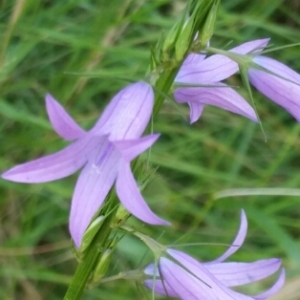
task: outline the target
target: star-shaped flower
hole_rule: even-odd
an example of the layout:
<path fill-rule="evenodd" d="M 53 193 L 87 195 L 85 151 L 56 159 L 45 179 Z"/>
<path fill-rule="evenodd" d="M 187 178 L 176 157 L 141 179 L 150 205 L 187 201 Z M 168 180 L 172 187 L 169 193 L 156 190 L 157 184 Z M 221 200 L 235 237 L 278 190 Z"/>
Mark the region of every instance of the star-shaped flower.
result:
<path fill-rule="evenodd" d="M 83 167 L 77 182 L 72 200 L 69 225 L 71 235 L 77 247 L 79 247 L 84 233 L 92 219 L 103 203 L 112 186 L 116 182 L 116 192 L 124 207 L 135 216 L 146 223 L 164 225 L 169 224 L 153 213 L 141 195 L 130 168 L 130 162 L 140 154 L 150 147 L 158 138 L 157 133 L 140 138 L 151 117 L 154 99 L 153 92 L 151 86 L 143 82 L 137 82 L 126 87 L 113 98 L 93 128 L 87 132 L 80 128 L 77 124 L 67 113 L 60 104 L 49 95 L 46 96 L 46 105 L 48 116 L 55 131 L 63 138 L 67 140 L 76 140 L 70 145 L 56 153 L 17 166 L 2 174 L 2 178 L 13 181 L 27 183 L 41 183 L 60 179 L 70 175 Z"/>

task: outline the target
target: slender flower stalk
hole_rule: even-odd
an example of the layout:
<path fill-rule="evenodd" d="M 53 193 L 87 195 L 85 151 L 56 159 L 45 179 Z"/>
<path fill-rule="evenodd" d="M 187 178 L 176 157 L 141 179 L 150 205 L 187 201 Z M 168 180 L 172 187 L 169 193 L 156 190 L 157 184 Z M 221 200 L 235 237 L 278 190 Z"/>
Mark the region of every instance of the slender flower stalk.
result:
<path fill-rule="evenodd" d="M 156 293 L 185 300 L 250 300 L 262 300 L 266 299 L 277 292 L 283 286 L 285 275 L 284 269 L 281 270 L 279 277 L 273 286 L 267 291 L 259 295 L 253 296 L 248 296 L 230 289 L 233 287 L 251 283 L 265 278 L 276 272 L 281 266 L 281 259 L 272 259 L 260 260 L 251 263 L 231 262 L 224 262 L 227 258 L 238 250 L 244 241 L 247 230 L 247 221 L 245 213 L 242 210 L 241 217 L 241 224 L 237 235 L 233 243 L 225 253 L 218 258 L 211 262 L 201 263 L 185 253 L 174 249 L 168 249 L 167 252 L 170 258 L 160 257 L 157 268 L 152 264 L 145 269 L 146 274 L 153 277 L 145 281 L 146 287 L 150 289 L 154 288 Z"/>
<path fill-rule="evenodd" d="M 183 65 L 176 79 L 177 82 L 199 85 L 205 86 L 192 88 L 192 87 L 176 89 L 174 95 L 176 101 L 180 103 L 187 102 L 191 109 L 190 117 L 192 123 L 199 119 L 205 105 L 212 105 L 244 116 L 254 121 L 258 121 L 253 109 L 240 95 L 220 81 L 224 80 L 239 71 L 240 65 L 231 58 L 222 54 L 213 55 L 207 58 L 201 54 L 191 54 Z M 232 49 L 228 52 L 244 55 L 248 59 L 247 72 L 250 83 L 263 94 L 285 109 L 300 123 L 300 75 L 285 65 L 271 58 L 260 55 L 261 50 L 268 45 L 269 39 L 262 39 L 248 42 Z M 212 85 L 214 87 L 204 87 L 206 86 Z"/>
<path fill-rule="evenodd" d="M 151 86 L 143 82 L 139 82 L 130 85 L 119 92 L 111 101 L 94 127 L 88 133 L 81 129 L 67 113 L 60 104 L 49 95 L 46 96 L 46 106 L 48 115 L 53 128 L 63 139 L 75 141 L 64 149 L 58 152 L 15 167 L 2 174 L 2 178 L 13 181 L 28 183 L 38 183 L 51 181 L 63 178 L 83 168 L 76 185 L 72 200 L 70 216 L 70 232 L 76 246 L 80 246 L 83 235 L 93 217 L 102 205 L 109 191 L 115 182 L 117 195 L 124 206 L 129 212 L 146 223 L 166 225 L 168 223 L 157 216 L 151 211 L 141 195 L 130 168 L 130 162 L 140 154 L 150 147 L 158 138 L 157 133 L 140 138 L 150 119 L 152 111 L 154 98 Z"/>

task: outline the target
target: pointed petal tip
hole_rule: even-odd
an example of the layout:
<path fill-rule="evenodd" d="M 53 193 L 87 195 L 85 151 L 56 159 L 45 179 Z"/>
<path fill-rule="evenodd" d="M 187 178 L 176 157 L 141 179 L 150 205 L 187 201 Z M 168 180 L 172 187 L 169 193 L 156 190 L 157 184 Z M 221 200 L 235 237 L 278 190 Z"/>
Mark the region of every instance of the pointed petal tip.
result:
<path fill-rule="evenodd" d="M 158 217 L 154 218 L 153 216 L 152 219 L 148 219 L 147 221 L 141 220 L 144 222 L 151 225 L 158 226 L 170 226 L 173 224 L 165 220 Z"/>
<path fill-rule="evenodd" d="M 16 166 L 8 170 L 1 174 L 1 178 L 8 181 L 23 183 L 34 183 L 34 179 L 30 178 L 32 179 L 27 178 L 26 173 L 18 171 L 18 166 Z"/>
<path fill-rule="evenodd" d="M 46 102 L 50 102 L 54 101 L 57 102 L 54 98 L 50 93 L 47 93 L 45 96 L 45 100 Z"/>
<path fill-rule="evenodd" d="M 141 194 L 138 186 L 131 171 L 129 162 L 123 161 L 120 166 L 116 182 L 116 191 L 119 198 L 125 208 L 133 215 L 137 218 L 146 223 L 154 225 L 170 225 L 170 223 L 162 219 L 155 214 L 150 208 L 144 199 Z"/>
<path fill-rule="evenodd" d="M 80 127 L 66 111 L 59 102 L 54 99 L 50 94 L 46 94 L 45 98 L 46 104 L 46 109 L 48 116 L 53 128 L 57 133 L 59 135 L 63 138 L 67 140 L 72 140 L 77 139 L 85 135 L 85 131 Z"/>
<path fill-rule="evenodd" d="M 2 179 L 10 181 L 14 181 L 14 180 L 10 178 L 12 177 L 13 178 L 10 174 L 10 170 L 8 170 L 4 172 L 0 175 Z"/>
<path fill-rule="evenodd" d="M 242 207 L 241 212 L 241 223 L 246 221 L 247 223 L 247 216 L 245 211 Z"/>
<path fill-rule="evenodd" d="M 56 99 L 49 93 L 48 92 L 45 96 L 45 100 L 47 112 L 50 111 L 48 110 L 52 108 L 51 107 L 56 105 L 60 105 Z"/>
<path fill-rule="evenodd" d="M 70 218 L 69 221 L 69 231 L 75 247 L 78 249 L 80 248 L 82 241 L 84 233 L 85 232 L 81 232 L 76 225 L 75 223 L 74 225 Z"/>
<path fill-rule="evenodd" d="M 283 267 L 280 273 L 278 278 L 271 288 L 270 288 L 266 291 L 260 294 L 253 297 L 253 299 L 258 300 L 265 300 L 277 293 L 283 286 L 285 282 L 285 270 Z"/>

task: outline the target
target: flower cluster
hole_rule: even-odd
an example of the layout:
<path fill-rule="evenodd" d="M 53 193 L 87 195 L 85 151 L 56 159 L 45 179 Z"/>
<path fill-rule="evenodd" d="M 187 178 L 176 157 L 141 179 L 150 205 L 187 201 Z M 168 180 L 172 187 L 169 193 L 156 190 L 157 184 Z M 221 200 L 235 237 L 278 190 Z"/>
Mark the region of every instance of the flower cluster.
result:
<path fill-rule="evenodd" d="M 69 225 L 72 238 L 77 248 L 81 245 L 84 233 L 103 204 L 110 190 L 115 184 L 116 194 L 125 208 L 134 216 L 146 223 L 156 225 L 167 225 L 168 223 L 153 213 L 143 198 L 130 168 L 130 162 L 154 144 L 159 135 L 153 134 L 141 137 L 151 118 L 154 101 L 153 87 L 143 81 L 129 85 L 116 94 L 92 129 L 88 131 L 83 130 L 67 113 L 61 105 L 50 95 L 46 95 L 46 108 L 51 123 L 55 131 L 64 139 L 72 142 L 69 146 L 58 152 L 14 167 L 2 174 L 2 178 L 13 181 L 27 183 L 42 183 L 60 179 L 70 175 L 81 169 L 72 200 Z M 266 292 L 256 296 L 246 296 L 229 288 L 249 283 L 268 277 L 281 267 L 281 261 L 277 259 L 262 260 L 251 263 L 223 262 L 241 246 L 246 236 L 247 222 L 244 212 L 242 212 L 241 226 L 233 244 L 222 256 L 211 262 L 201 263 L 184 253 L 173 249 L 167 249 L 167 257 L 159 258 L 157 271 L 153 264 L 148 266 L 144 272 L 153 278 L 146 280 L 145 285 L 150 289 L 154 288 L 156 293 L 186 300 L 201 299 L 216 300 L 253 299 L 264 300 L 279 290 L 284 280 L 284 269 L 280 273 L 279 278 L 273 287 Z M 249 103 L 233 89 L 221 82 L 240 70 L 239 62 L 228 55 L 217 54 L 207 57 L 203 54 L 189 54 L 176 77 L 176 84 L 186 84 L 186 86 L 175 88 L 174 97 L 178 103 L 187 103 L 190 107 L 190 122 L 194 122 L 200 118 L 205 105 L 213 105 L 246 117 L 253 121 L 258 121 L 258 117 Z M 248 42 L 232 49 L 228 52 L 248 59 L 247 73 L 250 83 L 263 94 L 287 110 L 296 120 L 300 122 L 300 75 L 278 61 L 261 55 L 262 50 L 268 45 L 269 38 Z"/>

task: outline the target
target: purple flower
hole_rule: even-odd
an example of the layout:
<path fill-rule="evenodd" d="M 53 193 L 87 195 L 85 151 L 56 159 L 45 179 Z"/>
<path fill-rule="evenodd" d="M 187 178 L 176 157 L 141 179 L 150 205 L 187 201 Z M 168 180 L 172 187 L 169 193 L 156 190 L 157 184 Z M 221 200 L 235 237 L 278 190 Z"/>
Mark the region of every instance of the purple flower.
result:
<path fill-rule="evenodd" d="M 192 58 L 188 57 L 186 62 L 182 66 L 175 81 L 183 83 L 222 86 L 224 87 L 209 88 L 205 87 L 197 88 L 182 88 L 176 89 L 174 95 L 177 102 L 181 103 L 186 102 L 190 105 L 191 111 L 191 122 L 196 121 L 200 116 L 205 104 L 213 105 L 247 117 L 255 121 L 257 120 L 255 113 L 250 105 L 238 94 L 230 88 L 225 88 L 221 81 L 229 77 L 238 71 L 239 67 L 237 63 L 224 55 L 217 54 L 206 58 L 202 55 L 192 54 Z M 241 45 L 230 50 L 230 52 L 241 54 L 248 54 L 252 56 L 253 65 L 249 67 L 248 72 L 249 81 L 253 86 L 263 94 L 285 109 L 300 123 L 300 75 L 283 64 L 273 59 L 259 55 L 259 51 L 263 49 L 268 43 L 270 39 L 261 39 L 248 42 Z"/>
<path fill-rule="evenodd" d="M 254 121 L 257 121 L 257 117 L 254 110 L 245 99 L 238 94 L 235 90 L 220 82 L 235 73 L 239 70 L 238 64 L 234 62 L 229 58 L 223 55 L 213 55 L 207 58 L 201 54 L 190 54 L 182 66 L 176 78 L 176 82 L 179 83 L 194 84 L 203 85 L 203 87 L 184 87 L 176 89 L 174 94 L 175 100 L 179 103 L 188 103 L 190 107 L 190 119 L 191 123 L 197 121 L 201 115 L 205 105 L 211 105 L 219 107 L 237 114 L 242 115 Z M 231 52 L 242 54 L 250 53 L 266 46 L 269 40 L 268 39 L 264 39 L 246 43 L 232 49 Z"/>
<path fill-rule="evenodd" d="M 46 95 L 46 106 L 48 115 L 54 129 L 61 137 L 67 140 L 75 140 L 72 144 L 58 152 L 15 167 L 2 174 L 2 178 L 13 181 L 28 183 L 38 183 L 56 180 L 70 175 L 83 167 L 76 185 L 72 201 L 70 217 L 70 232 L 76 246 L 80 246 L 83 235 L 93 217 L 104 202 L 105 198 L 115 182 L 117 195 L 124 206 L 128 211 L 146 223 L 155 224 L 168 224 L 155 215 L 150 209 L 141 195 L 130 168 L 130 162 L 147 149 L 156 141 L 159 135 L 155 134 L 140 138 L 147 125 L 151 116 L 154 98 L 151 86 L 143 82 L 139 82 L 130 85 L 119 92 L 111 101 L 104 111 L 101 117 L 89 132 L 82 130 L 60 105 L 50 95 Z"/>
<path fill-rule="evenodd" d="M 157 275 L 155 279 L 149 279 L 145 281 L 146 287 L 150 289 L 154 288 L 156 293 L 185 300 L 249 300 L 251 299 L 262 300 L 266 299 L 277 292 L 283 285 L 285 277 L 284 269 L 281 270 L 279 277 L 275 284 L 267 291 L 259 295 L 253 296 L 244 295 L 229 288 L 254 282 L 270 276 L 280 268 L 281 263 L 281 259 L 273 259 L 261 260 L 251 263 L 225 262 L 223 261 L 239 249 L 245 238 L 247 229 L 247 220 L 244 212 L 242 210 L 240 229 L 232 245 L 226 252 L 217 259 L 211 262 L 201 263 L 183 252 L 168 248 L 167 253 L 170 258 L 163 257 L 159 259 L 157 271 L 153 264 L 149 265 L 144 272 L 151 276 Z"/>
<path fill-rule="evenodd" d="M 255 56 L 252 61 L 263 68 L 277 75 L 274 75 L 263 70 L 256 68 L 250 68 L 248 71 L 249 80 L 254 87 L 263 94 L 270 99 L 282 107 L 286 110 L 300 123 L 300 75 L 285 65 L 271 58 L 263 56 Z"/>

